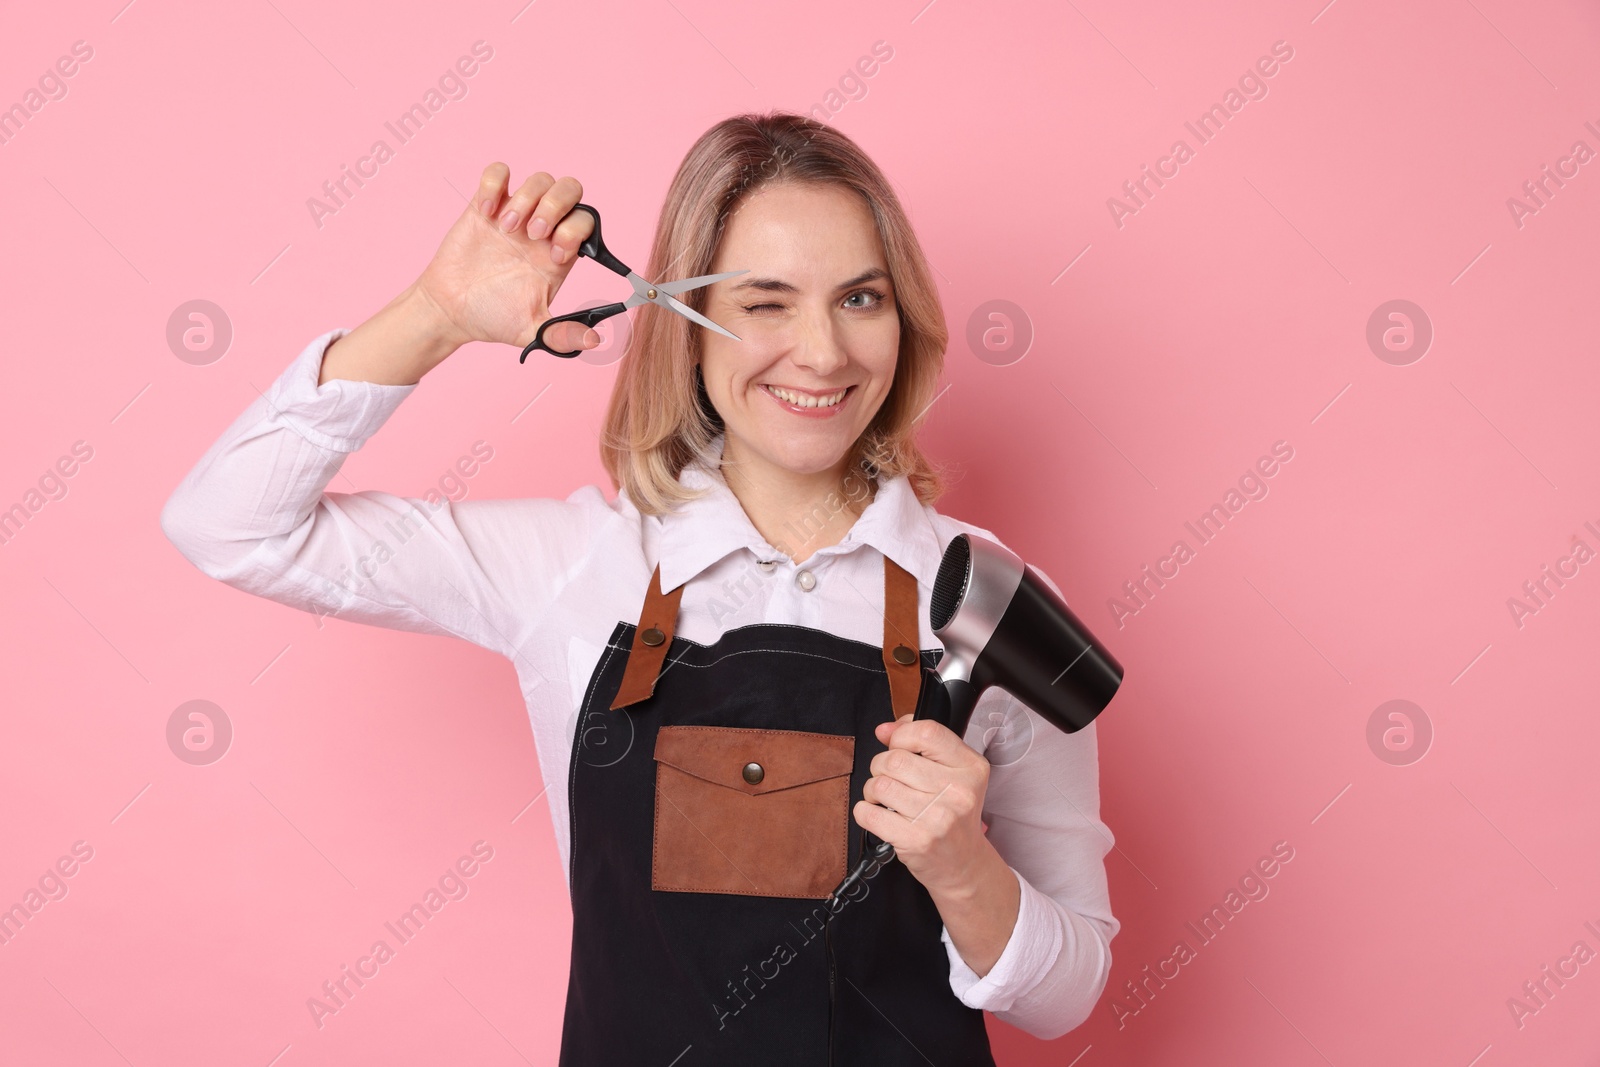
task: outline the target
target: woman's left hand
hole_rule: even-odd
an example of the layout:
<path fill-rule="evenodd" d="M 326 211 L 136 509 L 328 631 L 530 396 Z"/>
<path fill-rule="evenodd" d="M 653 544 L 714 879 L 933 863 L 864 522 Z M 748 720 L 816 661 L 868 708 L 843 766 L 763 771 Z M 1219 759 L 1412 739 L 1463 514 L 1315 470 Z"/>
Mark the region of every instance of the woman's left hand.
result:
<path fill-rule="evenodd" d="M 865 784 L 863 797 L 852 809 L 857 823 L 894 847 L 899 861 L 933 894 L 969 892 L 981 874 L 992 847 L 985 836 L 981 816 L 990 770 L 990 763 L 942 723 L 905 716 L 877 725 L 875 734 L 889 749 L 874 756 L 869 765 L 872 776 Z"/>

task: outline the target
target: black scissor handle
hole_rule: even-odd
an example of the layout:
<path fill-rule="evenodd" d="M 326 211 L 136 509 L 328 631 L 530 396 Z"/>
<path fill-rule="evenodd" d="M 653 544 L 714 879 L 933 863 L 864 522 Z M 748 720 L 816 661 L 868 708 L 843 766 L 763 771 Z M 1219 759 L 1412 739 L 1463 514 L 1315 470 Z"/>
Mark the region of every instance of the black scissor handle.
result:
<path fill-rule="evenodd" d="M 576 357 L 582 350 L 563 352 L 555 350 L 544 343 L 544 333 L 552 325 L 563 322 L 574 321 L 583 323 L 586 327 L 593 328 L 601 321 L 626 310 L 625 303 L 616 303 L 596 308 L 551 318 L 542 323 L 533 342 L 523 349 L 519 362 L 524 364 L 530 352 L 537 349 L 562 358 Z M 625 277 L 633 272 L 608 250 L 603 241 L 600 213 L 589 204 L 577 203 L 571 211 L 583 210 L 589 213 L 595 222 L 592 232 L 578 247 L 578 257 L 586 256 L 612 271 Z"/>
<path fill-rule="evenodd" d="M 580 202 L 572 210 L 585 210 L 595 219 L 592 234 L 579 245 L 579 255 L 589 257 L 616 273 L 625 277 L 631 273 L 631 269 L 610 253 L 603 242 L 600 215 L 596 208 Z"/>
<path fill-rule="evenodd" d="M 562 358 L 570 358 L 578 356 L 582 349 L 566 352 L 558 351 L 548 346 L 544 341 L 545 331 L 555 324 L 565 322 L 579 322 L 588 327 L 592 328 L 602 321 L 626 310 L 626 304 L 620 302 L 551 318 L 542 323 L 537 332 L 534 341 L 523 349 L 518 363 L 524 363 L 530 352 L 537 349 Z"/>

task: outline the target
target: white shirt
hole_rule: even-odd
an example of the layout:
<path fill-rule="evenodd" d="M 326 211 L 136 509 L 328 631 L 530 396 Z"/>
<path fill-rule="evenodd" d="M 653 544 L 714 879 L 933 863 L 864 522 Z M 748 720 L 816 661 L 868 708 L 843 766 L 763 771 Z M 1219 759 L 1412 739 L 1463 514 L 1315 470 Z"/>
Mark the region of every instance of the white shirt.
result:
<path fill-rule="evenodd" d="M 797 624 L 877 645 L 882 641 L 885 554 L 918 580 L 921 649 L 943 648 L 928 624 L 928 600 L 945 544 L 962 531 L 998 540 L 986 530 L 940 514 L 919 501 L 905 475 L 885 481 L 843 540 L 797 565 L 764 540 L 718 473 L 691 465 L 680 480 L 714 491 L 665 516 L 643 516 L 623 492 L 610 501 L 595 484 L 580 487 L 564 500 L 405 498 L 381 491 L 325 492 L 348 453 L 359 449 L 416 387 L 334 379 L 318 386 L 323 352 L 346 328 L 319 335 L 219 438 L 173 492 L 160 517 L 165 534 L 203 573 L 244 591 L 302 610 L 398 629 L 459 637 L 509 657 L 516 669 L 531 724 L 563 867 L 569 878 L 568 776 L 575 723 L 584 690 L 617 621 L 636 622 L 656 563 L 667 591 L 686 581 L 676 633 L 709 645 L 726 629 L 753 623 Z M 1104 859 L 1114 838 L 1100 818 L 1095 725 L 1063 734 L 1000 689 L 990 688 L 976 706 L 964 739 L 993 766 L 982 812 L 989 839 L 1017 876 L 1022 894 L 1017 922 L 1001 957 L 981 980 L 959 955 L 944 928 L 952 991 L 962 1001 L 1042 1039 L 1056 1038 L 1084 1022 L 1110 976 L 1110 942 L 1121 926 L 1110 910 Z"/>

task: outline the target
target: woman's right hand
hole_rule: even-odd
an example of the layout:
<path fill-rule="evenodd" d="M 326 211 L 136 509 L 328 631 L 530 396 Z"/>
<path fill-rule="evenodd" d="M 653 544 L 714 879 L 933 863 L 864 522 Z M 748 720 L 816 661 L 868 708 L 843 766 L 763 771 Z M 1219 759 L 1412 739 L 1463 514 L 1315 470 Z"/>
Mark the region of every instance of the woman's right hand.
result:
<path fill-rule="evenodd" d="M 557 179 L 542 171 L 527 178 L 508 199 L 510 172 L 508 165 L 496 161 L 485 168 L 471 203 L 453 225 L 413 288 L 440 315 L 440 324 L 458 345 L 472 340 L 526 347 L 550 315 L 550 304 L 578 256 L 578 247 L 595 229 L 590 213 L 570 211 L 582 198 L 582 185 L 573 177 Z M 597 332 L 574 321 L 553 326 L 544 339 L 553 347 L 565 351 L 593 348 L 601 341 Z"/>

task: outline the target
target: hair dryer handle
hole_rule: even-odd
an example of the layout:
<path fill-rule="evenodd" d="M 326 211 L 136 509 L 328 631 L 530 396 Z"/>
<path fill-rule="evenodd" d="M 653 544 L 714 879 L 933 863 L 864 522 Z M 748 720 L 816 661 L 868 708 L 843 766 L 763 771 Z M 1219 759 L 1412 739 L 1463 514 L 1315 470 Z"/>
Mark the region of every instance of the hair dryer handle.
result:
<path fill-rule="evenodd" d="M 953 731 L 959 737 L 964 737 L 971 716 L 982 690 L 965 679 L 940 680 L 927 700 L 923 701 L 916 711 L 914 719 L 934 719 Z"/>
<path fill-rule="evenodd" d="M 946 725 L 959 737 L 964 737 L 972 714 L 983 690 L 966 679 L 953 679 L 942 684 L 949 693 L 950 707 L 950 717 Z"/>

